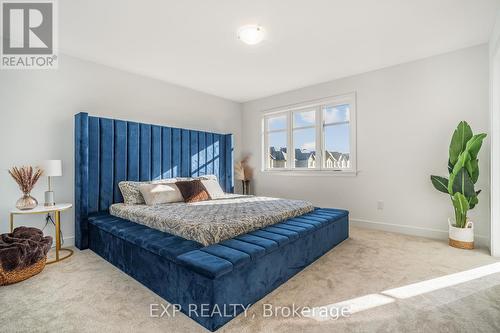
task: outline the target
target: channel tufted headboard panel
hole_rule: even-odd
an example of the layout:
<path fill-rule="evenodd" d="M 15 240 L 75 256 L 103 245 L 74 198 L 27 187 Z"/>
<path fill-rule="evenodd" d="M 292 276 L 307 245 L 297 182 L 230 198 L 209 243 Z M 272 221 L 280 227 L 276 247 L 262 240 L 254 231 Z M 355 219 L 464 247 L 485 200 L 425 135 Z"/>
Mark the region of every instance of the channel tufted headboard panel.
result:
<path fill-rule="evenodd" d="M 234 192 L 233 171 L 233 134 L 221 134 L 147 124 L 90 116 L 86 113 L 80 113 L 75 116 L 75 244 L 80 249 L 88 248 L 87 219 L 90 214 L 107 211 L 111 204 L 124 201 L 117 184 L 123 180 L 145 181 L 165 178 L 199 176 L 209 174 L 215 174 L 225 192 Z"/>

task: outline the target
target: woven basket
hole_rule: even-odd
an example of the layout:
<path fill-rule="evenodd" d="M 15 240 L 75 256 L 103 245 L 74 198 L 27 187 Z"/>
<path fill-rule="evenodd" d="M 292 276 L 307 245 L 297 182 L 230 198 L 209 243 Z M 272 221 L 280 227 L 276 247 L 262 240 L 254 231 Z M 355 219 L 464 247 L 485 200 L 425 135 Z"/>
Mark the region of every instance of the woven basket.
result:
<path fill-rule="evenodd" d="M 39 273 L 44 269 L 46 262 L 46 257 L 30 266 L 26 267 L 22 269 L 17 269 L 10 271 L 6 272 L 0 266 L 0 285 L 6 285 L 16 283 L 27 279 Z"/>

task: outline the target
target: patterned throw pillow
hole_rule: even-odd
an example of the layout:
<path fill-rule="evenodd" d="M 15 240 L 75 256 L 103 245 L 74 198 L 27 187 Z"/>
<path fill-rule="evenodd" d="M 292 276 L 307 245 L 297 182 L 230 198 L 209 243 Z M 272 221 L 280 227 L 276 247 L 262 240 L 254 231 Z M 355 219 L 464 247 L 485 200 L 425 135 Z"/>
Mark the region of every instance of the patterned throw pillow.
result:
<path fill-rule="evenodd" d="M 210 196 L 205 188 L 202 183 L 198 178 L 197 180 L 185 181 L 181 181 L 175 182 L 180 191 L 184 199 L 184 202 L 189 203 L 210 200 Z"/>
<path fill-rule="evenodd" d="M 143 198 L 138 187 L 142 184 L 147 184 L 150 182 L 147 182 L 121 181 L 118 185 L 124 199 L 124 203 L 128 205 L 145 204 L 144 198 Z"/>

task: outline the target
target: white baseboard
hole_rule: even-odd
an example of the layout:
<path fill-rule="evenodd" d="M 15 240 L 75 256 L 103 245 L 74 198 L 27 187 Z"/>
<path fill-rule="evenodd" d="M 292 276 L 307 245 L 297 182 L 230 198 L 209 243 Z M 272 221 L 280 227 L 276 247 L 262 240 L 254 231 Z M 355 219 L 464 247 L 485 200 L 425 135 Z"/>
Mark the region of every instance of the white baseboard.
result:
<path fill-rule="evenodd" d="M 73 247 L 75 244 L 75 237 L 73 236 L 64 236 L 64 244 L 62 244 L 62 247 Z M 55 248 L 55 239 L 53 236 L 53 241 L 52 248 Z"/>
<path fill-rule="evenodd" d="M 384 231 L 399 233 L 408 235 L 424 237 L 443 240 L 448 240 L 448 230 L 443 230 L 419 227 L 407 225 L 403 225 L 387 223 L 383 222 L 378 222 L 362 219 L 350 218 L 349 221 L 352 226 L 354 226 Z M 483 235 L 475 234 L 475 242 L 480 246 L 490 248 L 490 239 Z"/>

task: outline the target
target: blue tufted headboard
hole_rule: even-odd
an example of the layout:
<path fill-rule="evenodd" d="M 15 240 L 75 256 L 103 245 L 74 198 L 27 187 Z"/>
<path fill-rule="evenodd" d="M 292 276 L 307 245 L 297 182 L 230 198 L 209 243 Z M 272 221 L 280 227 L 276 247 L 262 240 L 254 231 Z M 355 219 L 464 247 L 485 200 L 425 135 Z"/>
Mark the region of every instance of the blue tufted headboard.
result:
<path fill-rule="evenodd" d="M 88 224 L 87 219 L 90 214 L 107 211 L 111 204 L 124 201 L 117 184 L 123 180 L 145 181 L 164 178 L 198 176 L 209 174 L 215 174 L 225 192 L 234 192 L 233 173 L 233 134 L 221 134 L 147 124 L 90 116 L 86 113 L 75 114 L 75 244 L 80 249 L 88 248 Z"/>

